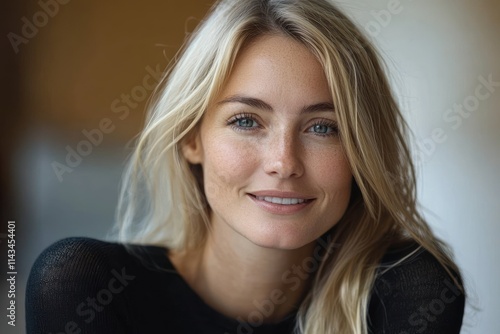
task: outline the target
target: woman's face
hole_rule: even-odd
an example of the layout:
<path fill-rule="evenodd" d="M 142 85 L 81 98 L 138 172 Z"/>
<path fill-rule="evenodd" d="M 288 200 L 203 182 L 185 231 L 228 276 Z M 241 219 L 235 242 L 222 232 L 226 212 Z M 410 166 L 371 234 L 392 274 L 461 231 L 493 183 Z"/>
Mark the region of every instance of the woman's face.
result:
<path fill-rule="evenodd" d="M 321 65 L 305 46 L 287 37 L 279 36 L 262 36 L 246 47 L 240 54 L 226 85 L 214 103 L 206 112 L 197 135 L 183 147 L 184 155 L 190 163 L 202 165 L 204 177 L 204 188 L 211 210 L 211 223 L 215 231 L 223 231 L 224 237 L 265 247 L 288 249 L 296 249 L 314 241 L 340 220 L 349 203 L 352 175 L 349 164 L 344 154 L 336 126 L 336 116 L 329 87 Z"/>

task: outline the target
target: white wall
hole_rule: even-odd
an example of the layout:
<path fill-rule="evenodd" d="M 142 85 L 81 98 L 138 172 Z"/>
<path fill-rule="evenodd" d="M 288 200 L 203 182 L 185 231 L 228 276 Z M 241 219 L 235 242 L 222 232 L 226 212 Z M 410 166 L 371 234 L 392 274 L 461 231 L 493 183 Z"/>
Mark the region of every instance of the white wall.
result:
<path fill-rule="evenodd" d="M 419 197 L 426 217 L 438 235 L 451 244 L 467 281 L 470 296 L 462 333 L 500 333 L 500 271 L 499 267 L 500 247 L 495 243 L 500 235 L 500 68 L 500 0 L 343 0 L 341 6 L 351 14 L 373 38 L 384 54 L 390 68 L 394 88 L 415 135 L 415 153 L 419 176 Z M 489 91 L 482 87 L 481 78 L 490 78 L 498 84 Z M 463 112 L 459 112 L 460 105 L 464 105 Z M 471 305 L 479 307 L 475 312 Z"/>

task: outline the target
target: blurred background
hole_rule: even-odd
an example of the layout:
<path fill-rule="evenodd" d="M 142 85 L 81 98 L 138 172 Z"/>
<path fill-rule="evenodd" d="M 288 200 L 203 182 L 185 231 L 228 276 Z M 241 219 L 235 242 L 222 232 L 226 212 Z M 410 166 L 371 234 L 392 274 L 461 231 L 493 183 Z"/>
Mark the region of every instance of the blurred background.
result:
<path fill-rule="evenodd" d="M 6 237 L 8 220 L 16 220 L 16 327 L 7 326 L 5 315 L 1 315 L 0 333 L 24 333 L 24 290 L 30 268 L 41 251 L 55 241 L 68 236 L 86 236 L 103 239 L 112 224 L 120 178 L 130 143 L 142 127 L 146 103 L 159 77 L 186 37 L 203 17 L 214 1 L 204 0 L 175 1 L 171 0 L 123 1 L 118 2 L 53 0 L 4 2 L 0 6 L 2 40 L 0 56 L 2 71 L 1 92 L 0 145 L 0 262 L 0 310 L 7 307 L 7 256 Z M 499 247 L 496 242 L 500 234 L 500 130 L 500 0 L 340 0 L 339 4 L 377 44 L 387 63 L 395 92 L 414 133 L 413 148 L 419 176 L 419 198 L 425 215 L 438 235 L 451 244 L 468 285 L 471 304 L 480 310 L 468 306 L 462 333 L 497 333 L 500 326 Z"/>

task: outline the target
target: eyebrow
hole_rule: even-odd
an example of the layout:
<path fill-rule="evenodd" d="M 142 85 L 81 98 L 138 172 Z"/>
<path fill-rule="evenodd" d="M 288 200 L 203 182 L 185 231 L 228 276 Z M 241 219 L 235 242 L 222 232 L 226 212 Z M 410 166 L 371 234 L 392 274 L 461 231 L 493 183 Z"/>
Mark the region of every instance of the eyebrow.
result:
<path fill-rule="evenodd" d="M 227 103 L 239 103 L 247 105 L 254 108 L 270 111 L 274 111 L 272 106 L 262 100 L 255 98 L 246 96 L 238 95 L 233 95 L 217 103 L 219 105 Z M 324 112 L 324 111 L 335 112 L 335 108 L 333 103 L 327 102 L 324 102 L 315 104 L 306 106 L 302 109 L 301 113 Z"/>

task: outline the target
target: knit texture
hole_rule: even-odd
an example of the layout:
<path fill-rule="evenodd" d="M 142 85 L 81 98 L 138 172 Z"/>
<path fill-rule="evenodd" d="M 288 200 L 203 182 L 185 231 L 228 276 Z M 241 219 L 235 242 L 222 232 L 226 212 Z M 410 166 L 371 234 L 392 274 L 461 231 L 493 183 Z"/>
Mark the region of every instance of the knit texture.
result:
<path fill-rule="evenodd" d="M 294 328 L 296 311 L 277 323 L 259 323 L 259 317 L 251 319 L 233 319 L 220 314 L 205 303 L 178 273 L 166 255 L 167 249 L 154 246 L 134 246 L 134 250 L 149 260 L 144 261 L 130 254 L 123 245 L 89 238 L 64 238 L 44 250 L 33 265 L 27 284 L 26 305 L 26 328 L 28 334 L 85 333 L 105 333 L 240 334 L 291 334 Z M 464 310 L 465 299 L 446 272 L 431 254 L 422 249 L 401 264 L 385 272 L 385 268 L 416 248 L 414 243 L 403 248 L 389 252 L 383 258 L 373 289 L 370 301 L 368 318 L 370 333 L 401 334 L 425 333 L 436 334 L 455 334 L 460 332 Z"/>

